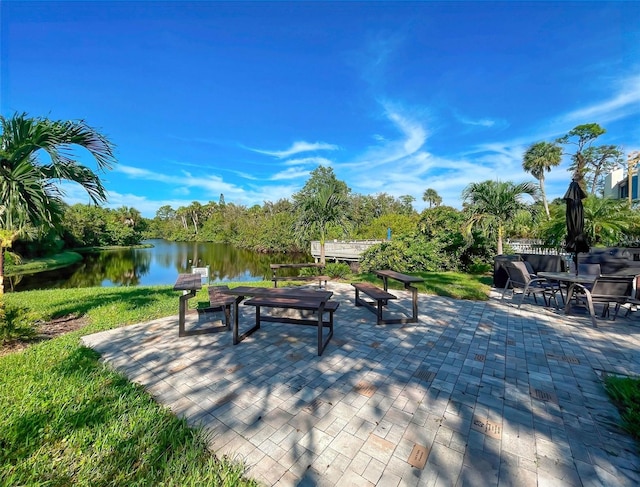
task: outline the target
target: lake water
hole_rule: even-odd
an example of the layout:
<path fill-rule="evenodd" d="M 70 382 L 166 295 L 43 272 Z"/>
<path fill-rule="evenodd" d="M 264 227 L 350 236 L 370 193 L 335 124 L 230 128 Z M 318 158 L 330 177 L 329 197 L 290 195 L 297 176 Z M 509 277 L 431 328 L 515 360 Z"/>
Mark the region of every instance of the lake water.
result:
<path fill-rule="evenodd" d="M 180 273 L 191 273 L 191 266 L 202 267 L 210 266 L 210 282 L 271 280 L 271 271 L 269 267 L 270 263 L 289 263 L 314 262 L 310 254 L 262 254 L 235 248 L 229 245 L 203 242 L 171 242 L 163 240 L 150 240 L 143 243 L 150 243 L 154 247 L 141 249 L 121 249 L 86 255 L 83 261 L 75 265 L 56 270 L 14 277 L 5 280 L 5 292 L 36 289 L 88 287 L 99 286 L 137 286 L 173 284 Z"/>

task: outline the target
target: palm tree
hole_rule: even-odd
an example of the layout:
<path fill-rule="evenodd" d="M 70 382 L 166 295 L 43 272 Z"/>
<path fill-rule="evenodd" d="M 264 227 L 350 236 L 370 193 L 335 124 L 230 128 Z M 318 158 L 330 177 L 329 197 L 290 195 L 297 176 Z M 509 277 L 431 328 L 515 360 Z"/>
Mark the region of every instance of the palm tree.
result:
<path fill-rule="evenodd" d="M 430 203 L 429 204 L 429 208 L 432 208 L 432 206 L 438 206 L 442 203 L 442 199 L 436 191 L 435 189 L 429 188 L 424 191 L 423 196 L 423 201 Z"/>
<path fill-rule="evenodd" d="M 83 121 L 54 121 L 44 118 L 32 118 L 23 113 L 10 118 L 0 117 L 0 195 L 3 206 L 0 216 L 0 228 L 2 235 L 0 242 L 0 295 L 4 290 L 2 283 L 4 275 L 4 252 L 27 228 L 56 227 L 63 217 L 63 193 L 57 184 L 63 180 L 78 183 L 86 190 L 91 200 L 96 204 L 106 201 L 106 192 L 97 174 L 87 167 L 80 164 L 73 158 L 72 147 L 77 146 L 85 148 L 92 155 L 101 171 L 109 169 L 115 161 L 113 144 L 105 137 Z M 48 155 L 48 160 L 42 162 L 39 158 L 43 151 Z"/>
<path fill-rule="evenodd" d="M 537 142 L 529 147 L 526 151 L 523 157 L 522 167 L 539 181 L 541 198 L 543 203 L 547 219 L 550 219 L 549 209 L 544 186 L 545 176 L 545 171 L 550 171 L 552 167 L 558 166 L 561 162 L 562 150 L 557 144 L 546 142 Z"/>
<path fill-rule="evenodd" d="M 640 224 L 640 218 L 636 211 L 630 208 L 627 203 L 622 200 L 617 200 L 590 195 L 583 202 L 584 207 L 585 231 L 588 241 L 598 245 L 615 246 L 630 238 L 634 239 Z M 566 207 L 564 203 L 558 203 L 551 206 L 551 219 L 540 226 L 539 233 L 547 245 L 559 247 L 563 245 L 567 233 L 566 222 Z"/>
<path fill-rule="evenodd" d="M 477 225 L 482 225 L 486 228 L 495 228 L 497 232 L 497 252 L 499 256 L 503 253 L 503 244 L 504 226 L 520 211 L 528 208 L 527 204 L 522 200 L 522 196 L 526 194 L 536 198 L 538 193 L 537 189 L 534 183 L 525 182 L 517 184 L 506 182 L 488 180 L 483 182 L 469 184 L 463 191 L 462 196 L 470 217 L 467 223 L 467 231 L 470 232 L 471 228 Z"/>
<path fill-rule="evenodd" d="M 321 248 L 320 263 L 325 265 L 325 242 L 329 225 L 336 224 L 339 226 L 345 226 L 346 222 L 348 200 L 343 188 L 331 181 L 329 181 L 314 193 L 300 199 L 297 205 L 297 209 L 298 219 L 296 223 L 296 230 L 299 236 L 306 236 L 310 234 L 318 235 Z"/>

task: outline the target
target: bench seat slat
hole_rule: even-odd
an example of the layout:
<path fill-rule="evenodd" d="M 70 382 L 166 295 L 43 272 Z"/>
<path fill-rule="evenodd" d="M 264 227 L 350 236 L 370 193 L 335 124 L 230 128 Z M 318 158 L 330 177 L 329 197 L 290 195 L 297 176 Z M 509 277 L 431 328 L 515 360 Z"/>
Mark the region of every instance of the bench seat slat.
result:
<path fill-rule="evenodd" d="M 397 299 L 397 297 L 370 283 L 352 283 L 353 287 L 366 294 L 374 300 L 378 300 Z"/>
<path fill-rule="evenodd" d="M 316 300 L 312 300 L 301 298 L 281 298 L 275 297 L 271 298 L 265 297 L 255 297 L 251 299 L 244 301 L 244 305 L 283 308 L 287 308 L 305 310 L 316 310 L 319 308 L 319 304 Z M 339 304 L 337 301 L 325 301 L 324 311 L 334 311 L 338 308 Z"/>

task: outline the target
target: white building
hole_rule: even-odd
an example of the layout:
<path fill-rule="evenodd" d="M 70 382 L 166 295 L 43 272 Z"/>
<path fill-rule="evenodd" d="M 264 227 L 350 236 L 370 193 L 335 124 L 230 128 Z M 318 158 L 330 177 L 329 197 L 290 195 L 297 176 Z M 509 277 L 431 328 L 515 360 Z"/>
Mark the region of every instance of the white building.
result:
<path fill-rule="evenodd" d="M 629 191 L 629 183 L 626 171 L 622 168 L 617 168 L 605 177 L 604 192 L 604 197 L 615 199 L 628 199 Z M 631 172 L 631 195 L 633 200 L 638 200 L 638 182 L 639 168 L 637 167 Z"/>

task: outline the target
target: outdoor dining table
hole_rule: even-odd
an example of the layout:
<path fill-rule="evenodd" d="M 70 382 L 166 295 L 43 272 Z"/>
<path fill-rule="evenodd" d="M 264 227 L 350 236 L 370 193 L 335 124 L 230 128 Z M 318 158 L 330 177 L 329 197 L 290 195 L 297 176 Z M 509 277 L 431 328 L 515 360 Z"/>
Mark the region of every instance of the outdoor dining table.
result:
<path fill-rule="evenodd" d="M 411 291 L 412 295 L 412 318 L 404 318 L 399 321 L 403 323 L 414 323 L 418 321 L 418 289 L 411 285 L 415 283 L 424 282 L 423 278 L 407 275 L 391 270 L 375 270 L 374 273 L 383 280 L 383 287 L 385 291 L 388 291 L 388 280 L 392 279 L 397 281 L 403 283 L 405 289 Z"/>
<path fill-rule="evenodd" d="M 322 317 L 324 305 L 333 295 L 333 291 L 326 291 L 303 289 L 279 288 L 272 288 L 249 286 L 239 286 L 234 288 L 221 290 L 222 293 L 236 296 L 234 307 L 233 334 L 233 344 L 236 345 L 260 328 L 258 323 L 248 330 L 241 334 L 239 331 L 239 305 L 247 296 L 252 297 L 303 299 L 317 304 L 319 310 L 318 315 L 319 327 L 322 328 Z"/>
<path fill-rule="evenodd" d="M 592 274 L 576 274 L 572 272 L 538 272 L 536 275 L 549 281 L 559 283 L 559 290 L 565 304 L 565 314 L 568 314 L 569 306 L 569 301 L 571 297 L 569 293 L 572 284 L 592 285 L 599 276 Z M 567 290 L 567 294 L 563 295 L 562 289 L 564 286 Z"/>

